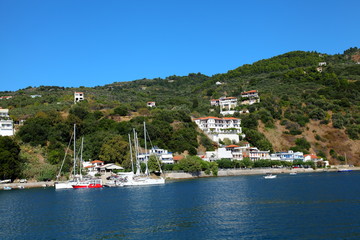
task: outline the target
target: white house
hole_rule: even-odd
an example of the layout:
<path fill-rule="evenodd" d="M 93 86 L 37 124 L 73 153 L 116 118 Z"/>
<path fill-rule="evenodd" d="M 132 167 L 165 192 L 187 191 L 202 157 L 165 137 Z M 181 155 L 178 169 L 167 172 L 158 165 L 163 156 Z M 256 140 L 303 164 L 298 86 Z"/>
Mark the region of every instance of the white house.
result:
<path fill-rule="evenodd" d="M 256 90 L 249 90 L 251 91 L 242 92 L 241 95 L 242 98 L 259 98 L 258 91 Z"/>
<path fill-rule="evenodd" d="M 74 103 L 76 103 L 84 100 L 84 93 L 82 92 L 74 92 Z"/>
<path fill-rule="evenodd" d="M 252 105 L 252 104 L 260 102 L 260 98 L 257 90 L 253 90 L 249 91 L 243 92 L 242 91 L 241 96 L 244 99 L 241 102 L 242 105 Z"/>
<path fill-rule="evenodd" d="M 10 99 L 13 97 L 11 96 L 2 96 L 1 95 L 0 100 L 4 100 L 5 98 L 5 100 Z"/>
<path fill-rule="evenodd" d="M 211 106 L 220 106 L 220 109 L 223 110 L 230 110 L 236 107 L 237 105 L 237 98 L 235 97 L 222 97 L 219 99 L 211 99 L 210 102 Z"/>
<path fill-rule="evenodd" d="M 156 107 L 156 103 L 154 101 L 151 101 L 147 102 L 147 107 Z"/>
<path fill-rule="evenodd" d="M 0 109 L 0 135 L 3 136 L 13 136 L 14 134 L 14 125 L 13 120 L 10 119 L 9 114 L 9 109 Z"/>
<path fill-rule="evenodd" d="M 242 146 L 234 145 L 229 145 L 222 148 L 219 148 L 214 151 L 207 151 L 203 159 L 207 161 L 215 161 L 223 158 L 227 158 L 233 160 L 242 160 L 246 157 L 250 158 L 250 160 L 255 161 L 263 159 L 270 159 L 270 155 L 269 152 L 271 151 L 262 151 L 255 147 L 250 147 L 250 143 L 246 143 Z"/>
<path fill-rule="evenodd" d="M 1 119 L 5 119 L 9 118 L 9 109 L 0 109 L 0 117 Z"/>
<path fill-rule="evenodd" d="M 246 136 L 242 134 L 242 129 L 240 126 L 241 120 L 236 118 L 230 117 L 219 118 L 215 117 L 202 117 L 204 118 L 200 118 L 194 119 L 195 122 L 202 131 L 207 135 L 214 141 L 217 142 L 222 141 L 226 138 L 232 141 L 238 142 L 240 140 L 239 135 L 241 135 L 241 133 L 244 138 Z"/>
<path fill-rule="evenodd" d="M 8 120 L 5 119 L 1 119 L 0 122 L 0 135 L 3 136 L 12 136 L 14 135 L 14 131 L 13 120 L 8 119 Z"/>
<path fill-rule="evenodd" d="M 302 152 L 294 152 L 291 150 L 287 151 L 289 152 L 277 152 L 273 154 L 271 154 L 270 159 L 272 160 L 287 161 L 292 162 L 297 160 L 302 161 L 304 160 L 304 156 Z"/>
<path fill-rule="evenodd" d="M 156 145 L 155 147 L 151 148 L 149 152 L 150 153 L 142 153 L 137 156 L 138 159 L 143 162 L 145 159 L 149 159 L 151 155 L 156 155 L 161 162 L 165 164 L 173 164 L 174 162 L 173 156 L 171 152 L 168 152 L 168 150 L 158 148 Z"/>
<path fill-rule="evenodd" d="M 317 65 L 322 66 L 326 66 L 328 64 L 325 62 L 319 62 L 319 64 Z"/>

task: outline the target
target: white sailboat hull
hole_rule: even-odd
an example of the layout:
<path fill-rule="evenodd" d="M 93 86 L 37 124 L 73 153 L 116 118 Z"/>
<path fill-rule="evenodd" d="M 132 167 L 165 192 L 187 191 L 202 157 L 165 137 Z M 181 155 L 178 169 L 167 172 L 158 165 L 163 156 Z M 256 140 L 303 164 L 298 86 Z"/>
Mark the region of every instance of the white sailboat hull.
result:
<path fill-rule="evenodd" d="M 123 183 L 123 186 L 136 186 L 153 185 L 158 185 L 165 184 L 165 179 L 163 178 L 156 179 L 148 178 L 144 177 L 146 178 L 136 178 L 130 179 L 126 182 Z"/>
<path fill-rule="evenodd" d="M 67 182 L 58 182 L 54 184 L 55 189 L 72 189 L 74 184 L 76 184 L 76 182 L 71 181 L 71 182 L 69 181 Z"/>

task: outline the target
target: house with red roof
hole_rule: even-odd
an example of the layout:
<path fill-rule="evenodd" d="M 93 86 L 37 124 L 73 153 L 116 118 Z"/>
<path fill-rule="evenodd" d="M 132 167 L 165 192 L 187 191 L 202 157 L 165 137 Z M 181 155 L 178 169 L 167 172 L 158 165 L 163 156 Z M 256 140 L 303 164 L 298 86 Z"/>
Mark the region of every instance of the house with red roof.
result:
<path fill-rule="evenodd" d="M 251 91 L 242 92 L 241 95 L 242 99 L 241 104 L 244 105 L 252 105 L 252 104 L 260 102 L 260 98 L 257 90 L 249 90 Z"/>
<path fill-rule="evenodd" d="M 317 156 L 314 154 L 305 154 L 304 157 L 304 161 L 311 161 L 315 162 L 319 161 L 323 161 L 323 160 L 322 158 Z"/>
<path fill-rule="evenodd" d="M 242 129 L 240 125 L 241 124 L 241 120 L 237 118 L 231 117 L 227 117 L 221 118 L 209 116 L 209 117 L 196 118 L 194 121 L 203 132 L 211 139 L 216 142 L 222 141 L 226 138 L 234 142 L 239 142 L 239 135 L 246 137 L 242 133 Z"/>
<path fill-rule="evenodd" d="M 225 110 L 230 110 L 236 107 L 237 105 L 237 98 L 235 97 L 222 97 L 219 99 L 212 99 L 210 100 L 211 106 L 220 106 L 220 109 Z"/>
<path fill-rule="evenodd" d="M 147 102 L 147 107 L 156 107 L 156 102 L 152 101 L 148 101 L 150 102 Z"/>

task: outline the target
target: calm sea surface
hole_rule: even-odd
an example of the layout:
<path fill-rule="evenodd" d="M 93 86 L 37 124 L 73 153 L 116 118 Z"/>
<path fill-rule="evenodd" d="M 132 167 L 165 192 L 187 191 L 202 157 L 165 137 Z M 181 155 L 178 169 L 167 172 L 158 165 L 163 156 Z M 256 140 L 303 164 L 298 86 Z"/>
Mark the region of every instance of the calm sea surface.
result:
<path fill-rule="evenodd" d="M 5 191 L 0 191 L 0 239 L 218 239 L 360 239 L 360 171 L 349 173 L 325 173 L 289 175 L 280 175 L 275 179 L 264 179 L 260 176 L 246 176 L 202 179 L 170 182 L 163 186 L 155 186 L 127 188 L 82 189 L 57 190 L 51 189 L 32 189 Z"/>

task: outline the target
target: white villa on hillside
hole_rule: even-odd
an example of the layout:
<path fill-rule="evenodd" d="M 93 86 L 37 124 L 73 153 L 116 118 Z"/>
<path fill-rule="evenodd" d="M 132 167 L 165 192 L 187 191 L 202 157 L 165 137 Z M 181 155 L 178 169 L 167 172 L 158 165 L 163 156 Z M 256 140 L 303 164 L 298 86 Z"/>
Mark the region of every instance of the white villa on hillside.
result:
<path fill-rule="evenodd" d="M 147 102 L 147 107 L 156 107 L 156 103 L 154 101 L 151 101 Z"/>
<path fill-rule="evenodd" d="M 242 92 L 241 95 L 242 98 L 244 98 L 241 103 L 243 105 L 252 105 L 252 104 L 260 102 L 260 98 L 257 90 L 252 90 L 250 91 Z"/>
<path fill-rule="evenodd" d="M 195 122 L 202 131 L 210 137 L 213 141 L 218 142 L 225 139 L 226 138 L 232 141 L 238 142 L 240 140 L 238 135 L 242 134 L 242 128 L 240 127 L 241 121 L 241 120 L 236 118 L 230 117 L 219 118 L 215 117 L 202 117 L 204 118 L 200 118 L 194 119 Z"/>
<path fill-rule="evenodd" d="M 84 100 L 84 93 L 82 92 L 74 92 L 74 103 L 76 103 Z"/>
<path fill-rule="evenodd" d="M 13 120 L 10 119 L 9 113 L 9 109 L 0 109 L 0 136 L 13 136 L 14 134 L 14 127 Z"/>
<path fill-rule="evenodd" d="M 3 136 L 12 136 L 14 135 L 14 131 L 13 120 L 9 119 L 10 120 L 1 119 L 0 122 L 0 135 Z"/>
<path fill-rule="evenodd" d="M 235 108 L 237 105 L 237 98 L 235 97 L 222 97 L 219 99 L 211 99 L 210 102 L 211 106 L 220 106 L 220 109 L 223 110 L 229 110 Z"/>
<path fill-rule="evenodd" d="M 9 109 L 0 109 L 0 118 L 2 119 L 4 119 L 7 118 L 5 119 L 9 118 Z"/>

